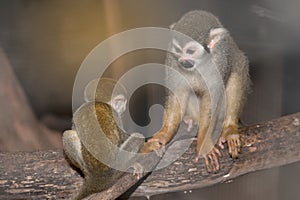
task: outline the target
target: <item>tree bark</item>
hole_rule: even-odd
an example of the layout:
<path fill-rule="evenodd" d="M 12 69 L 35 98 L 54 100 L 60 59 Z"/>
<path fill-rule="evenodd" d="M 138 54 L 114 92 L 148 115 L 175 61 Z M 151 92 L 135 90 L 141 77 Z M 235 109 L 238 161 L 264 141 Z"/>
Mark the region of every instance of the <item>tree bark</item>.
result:
<path fill-rule="evenodd" d="M 282 117 L 281 118 L 242 128 L 240 130 L 242 134 L 242 152 L 237 160 L 232 160 L 229 156 L 226 149 L 222 152 L 223 156 L 220 161 L 221 167 L 219 173 L 211 174 L 207 173 L 202 159 L 197 163 L 192 162 L 194 155 L 195 141 L 191 146 L 180 158 L 169 166 L 161 170 L 155 171 L 146 178 L 131 195 L 134 196 L 149 196 L 162 193 L 184 190 L 196 189 L 227 181 L 247 173 L 260 170 L 284 165 L 300 161 L 300 113 L 295 114 Z M 79 188 L 82 183 L 82 179 L 80 175 L 68 165 L 61 151 L 44 151 L 40 152 L 24 153 L 25 152 L 16 153 L 0 153 L 0 199 L 58 199 L 69 198 L 73 192 Z M 126 174 L 115 186 L 92 199 L 112 199 L 119 195 L 137 181 L 131 174 Z M 119 190 L 118 184 L 124 187 Z"/>

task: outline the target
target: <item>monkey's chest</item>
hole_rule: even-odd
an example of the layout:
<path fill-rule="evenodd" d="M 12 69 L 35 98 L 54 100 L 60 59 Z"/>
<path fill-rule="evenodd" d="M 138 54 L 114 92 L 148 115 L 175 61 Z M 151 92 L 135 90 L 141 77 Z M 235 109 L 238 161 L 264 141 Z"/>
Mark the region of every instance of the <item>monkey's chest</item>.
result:
<path fill-rule="evenodd" d="M 190 86 L 190 92 L 194 92 L 197 96 L 201 96 L 202 93 L 207 90 L 206 87 L 207 89 L 205 82 L 201 76 L 199 75 L 196 75 L 187 77 L 189 79 L 187 79 Z"/>

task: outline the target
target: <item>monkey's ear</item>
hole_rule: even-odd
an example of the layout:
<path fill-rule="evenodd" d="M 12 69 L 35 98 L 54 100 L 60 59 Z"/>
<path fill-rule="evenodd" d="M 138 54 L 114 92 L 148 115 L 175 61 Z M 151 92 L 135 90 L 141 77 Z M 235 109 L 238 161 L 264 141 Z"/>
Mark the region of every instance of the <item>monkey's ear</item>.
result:
<path fill-rule="evenodd" d="M 123 94 L 120 94 L 116 96 L 112 98 L 112 99 L 109 103 L 114 110 L 120 115 L 126 110 L 127 99 L 126 98 Z"/>
<path fill-rule="evenodd" d="M 207 47 L 210 49 L 212 49 L 219 40 L 222 34 L 226 33 L 228 31 L 224 28 L 213 28 L 215 29 L 211 29 L 209 35 L 209 41 Z"/>
<path fill-rule="evenodd" d="M 172 23 L 169 27 L 170 29 L 174 29 L 174 28 L 176 24 L 176 22 Z"/>

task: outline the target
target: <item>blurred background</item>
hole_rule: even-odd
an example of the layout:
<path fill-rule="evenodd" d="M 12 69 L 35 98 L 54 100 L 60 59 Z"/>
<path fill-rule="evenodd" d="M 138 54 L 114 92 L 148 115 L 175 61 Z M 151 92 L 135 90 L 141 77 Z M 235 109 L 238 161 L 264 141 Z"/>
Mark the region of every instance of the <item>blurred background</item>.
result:
<path fill-rule="evenodd" d="M 129 29 L 146 26 L 167 27 L 178 20 L 183 14 L 191 10 L 198 9 L 207 10 L 218 16 L 223 25 L 228 29 L 238 45 L 249 57 L 251 78 L 253 83 L 252 90 L 242 117 L 244 123 L 249 124 L 268 120 L 300 111 L 300 78 L 299 56 L 300 44 L 300 2 L 291 0 L 283 1 L 278 0 L 244 1 L 188 0 L 184 1 L 166 0 L 89 0 L 83 1 L 61 0 L 0 0 L 0 45 L 7 57 L 25 93 L 37 119 L 50 129 L 59 133 L 71 127 L 72 105 L 72 90 L 76 74 L 82 62 L 92 49 L 102 41 L 115 34 Z M 150 199 L 198 199 L 202 200 L 229 199 L 271 199 L 275 200 L 288 199 L 300 199 L 299 183 L 300 177 L 300 164 L 296 163 L 288 166 L 258 172 L 243 176 L 232 182 L 190 192 L 180 192 L 154 196 Z M 147 85 L 136 91 L 130 100 L 129 110 L 135 122 L 142 126 L 149 123 L 148 108 L 155 103 L 162 103 L 164 95 L 163 88 L 156 85 Z M 144 50 L 129 53 L 116 60 L 104 74 L 117 79 L 136 65 L 152 62 L 164 63 L 164 53 L 153 50 Z"/>

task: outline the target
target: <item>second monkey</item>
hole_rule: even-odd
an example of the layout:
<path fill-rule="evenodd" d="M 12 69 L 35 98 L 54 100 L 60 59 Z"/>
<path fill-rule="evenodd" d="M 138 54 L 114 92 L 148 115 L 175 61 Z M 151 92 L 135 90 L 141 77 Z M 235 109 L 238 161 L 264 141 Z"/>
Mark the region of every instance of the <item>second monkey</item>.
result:
<path fill-rule="evenodd" d="M 179 84 L 175 91 L 168 93 L 165 105 L 165 113 L 163 127 L 144 145 L 143 152 L 148 152 L 155 151 L 164 146 L 169 142 L 177 131 L 182 119 L 180 105 L 184 110 L 183 115 L 190 115 L 189 111 L 191 106 L 189 100 L 192 94 L 195 93 L 199 100 L 199 104 L 191 105 L 200 110 L 200 115 L 197 122 L 193 122 L 198 125 L 196 155 L 195 162 L 199 159 L 204 139 L 207 135 L 209 126 L 216 122 L 211 119 L 211 99 L 209 91 L 200 74 L 195 72 L 200 65 L 202 68 L 209 67 L 204 64 L 199 65 L 199 60 L 206 59 L 208 54 L 211 62 L 215 64 L 220 74 L 225 87 L 226 99 L 226 115 L 222 132 L 220 137 L 219 147 L 224 148 L 222 143 L 227 142 L 230 154 L 233 158 L 237 157 L 240 151 L 240 139 L 238 129 L 238 123 L 241 112 L 243 108 L 250 82 L 248 70 L 248 59 L 238 47 L 228 32 L 214 15 L 205 11 L 191 11 L 184 15 L 176 24 L 172 25 L 172 29 L 191 37 L 194 41 L 187 42 L 178 38 L 174 38 L 172 42 L 172 53 L 168 53 L 166 59 L 166 65 L 176 70 L 186 78 L 193 89 L 182 86 L 178 83 L 178 77 L 168 76 L 168 68 L 166 72 L 166 80 L 169 84 Z M 219 163 L 218 159 L 221 155 L 218 147 L 213 147 L 204 157 L 208 172 L 214 172 L 219 170 Z M 175 93 L 181 95 L 176 99 Z"/>

